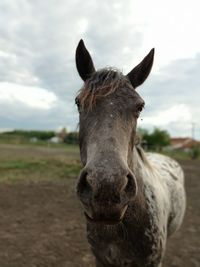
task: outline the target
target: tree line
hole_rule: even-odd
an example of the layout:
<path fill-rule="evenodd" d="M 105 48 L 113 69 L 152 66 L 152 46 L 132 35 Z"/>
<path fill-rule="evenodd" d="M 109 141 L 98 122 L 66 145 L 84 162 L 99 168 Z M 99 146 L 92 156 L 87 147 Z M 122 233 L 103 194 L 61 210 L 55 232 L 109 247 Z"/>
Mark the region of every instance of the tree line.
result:
<path fill-rule="evenodd" d="M 1 136 L 19 137 L 30 139 L 31 138 L 37 138 L 38 140 L 42 140 L 44 141 L 49 139 L 55 136 L 55 132 L 54 131 L 50 131 L 34 130 L 12 130 L 14 131 L 10 131 L 1 133 Z"/>
<path fill-rule="evenodd" d="M 52 139 L 50 138 L 57 137 L 58 137 L 60 142 L 62 142 L 68 144 L 78 144 L 78 133 L 77 131 L 69 132 L 64 128 L 58 132 L 51 131 L 33 130 L 15 130 L 7 132 L 1 133 L 0 134 L 0 138 L 7 137 L 14 138 L 16 137 L 28 140 L 32 139 L 36 139 L 40 141 L 48 141 Z M 151 149 L 159 149 L 170 144 L 170 137 L 169 133 L 165 130 L 160 129 L 156 128 L 151 132 L 145 129 L 140 128 L 138 132 L 141 141 L 140 141 L 142 145 L 146 148 Z"/>

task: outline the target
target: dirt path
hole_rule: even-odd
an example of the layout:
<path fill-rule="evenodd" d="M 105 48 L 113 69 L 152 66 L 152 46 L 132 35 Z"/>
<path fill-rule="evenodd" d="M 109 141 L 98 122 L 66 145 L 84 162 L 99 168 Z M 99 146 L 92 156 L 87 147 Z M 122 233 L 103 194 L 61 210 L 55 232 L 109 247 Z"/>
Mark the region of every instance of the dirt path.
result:
<path fill-rule="evenodd" d="M 58 182 L 34 183 L 18 183 L 10 185 L 6 184 L 0 184 L 0 267 L 94 267 L 93 258 L 88 247 L 85 235 L 85 227 L 84 218 L 81 213 L 81 208 L 76 198 L 74 190 L 75 183 L 75 179 L 70 179 Z M 186 172 L 186 185 L 188 198 L 187 211 L 184 223 L 180 231 L 176 233 L 172 239 L 168 241 L 168 247 L 164 263 L 164 267 L 200 267 L 200 166 L 199 162 L 186 161 L 182 164 Z"/>

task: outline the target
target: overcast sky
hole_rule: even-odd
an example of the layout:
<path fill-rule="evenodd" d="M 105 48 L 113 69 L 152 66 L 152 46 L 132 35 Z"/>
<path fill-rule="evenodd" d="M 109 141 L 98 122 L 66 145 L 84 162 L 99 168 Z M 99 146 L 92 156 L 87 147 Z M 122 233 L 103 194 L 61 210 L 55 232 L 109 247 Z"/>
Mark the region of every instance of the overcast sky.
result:
<path fill-rule="evenodd" d="M 79 40 L 83 38 L 93 57 L 96 67 L 114 66 L 126 73 L 139 63 L 152 47 L 156 48 L 154 66 L 151 74 L 145 84 L 137 89 L 140 94 L 146 102 L 146 107 L 139 122 L 140 127 L 151 129 L 156 126 L 167 130 L 174 136 L 191 136 L 192 123 L 195 123 L 195 136 L 200 139 L 200 19 L 199 13 L 200 7 L 200 0 L 170 0 L 166 1 L 154 0 L 149 1 L 141 0 L 128 0 L 124 1 L 110 0 L 90 0 L 86 1 L 76 0 L 72 1 L 66 0 L 0 0 L 0 129 L 57 129 L 65 125 L 70 131 L 76 129 L 78 121 L 78 116 L 74 102 L 74 98 L 82 83 L 75 69 L 74 53 Z"/>

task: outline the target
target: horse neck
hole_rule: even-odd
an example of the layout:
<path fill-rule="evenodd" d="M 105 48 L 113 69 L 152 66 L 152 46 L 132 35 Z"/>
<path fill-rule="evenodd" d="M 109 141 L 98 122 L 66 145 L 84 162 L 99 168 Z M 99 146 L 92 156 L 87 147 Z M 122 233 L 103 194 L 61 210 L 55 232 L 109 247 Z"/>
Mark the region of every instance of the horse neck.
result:
<path fill-rule="evenodd" d="M 145 207 L 145 200 L 144 189 L 143 170 L 144 166 L 146 163 L 146 159 L 143 151 L 142 148 L 136 148 L 135 145 L 132 149 L 132 152 L 128 161 L 129 162 L 129 166 L 136 178 L 138 190 L 138 192 L 135 199 L 133 200 L 136 206 L 137 204 L 138 208 L 139 210 L 141 207 L 142 211 Z"/>
<path fill-rule="evenodd" d="M 143 153 L 144 154 L 141 148 L 136 148 L 134 145 L 133 148 L 129 148 L 128 159 L 128 163 L 129 167 L 136 176 L 141 176 L 141 170 L 142 166 L 144 163 L 142 159 L 144 157 Z"/>

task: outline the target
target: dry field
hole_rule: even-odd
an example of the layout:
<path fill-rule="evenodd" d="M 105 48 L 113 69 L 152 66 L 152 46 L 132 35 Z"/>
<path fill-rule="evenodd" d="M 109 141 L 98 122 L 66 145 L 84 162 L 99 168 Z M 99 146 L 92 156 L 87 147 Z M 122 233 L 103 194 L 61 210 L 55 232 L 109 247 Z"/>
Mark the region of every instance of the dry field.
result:
<path fill-rule="evenodd" d="M 78 151 L 75 147 L 61 148 L 50 148 L 31 146 L 0 145 L 0 267 L 94 267 L 94 262 L 85 237 L 85 224 L 80 205 L 76 198 L 75 191 L 76 177 L 80 168 L 78 157 Z M 164 262 L 164 267 L 200 267 L 200 161 L 194 161 L 186 160 L 180 162 L 186 173 L 187 210 L 183 226 L 168 242 L 167 252 Z"/>

